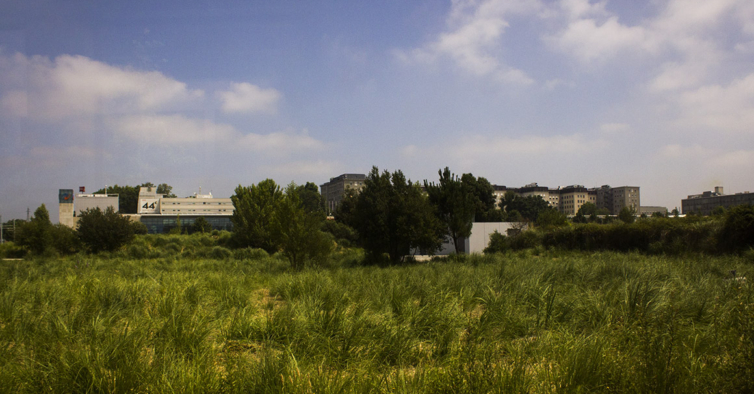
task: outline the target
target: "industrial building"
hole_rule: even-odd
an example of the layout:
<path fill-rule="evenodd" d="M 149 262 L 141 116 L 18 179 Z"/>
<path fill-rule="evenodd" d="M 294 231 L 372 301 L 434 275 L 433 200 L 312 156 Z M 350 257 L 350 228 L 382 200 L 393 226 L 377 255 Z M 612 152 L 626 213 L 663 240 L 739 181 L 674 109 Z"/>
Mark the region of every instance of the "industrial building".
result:
<path fill-rule="evenodd" d="M 197 218 L 203 217 L 209 222 L 213 229 L 232 231 L 232 218 L 234 207 L 230 198 L 214 198 L 211 193 L 207 194 L 201 194 L 201 190 L 190 197 L 182 198 L 169 198 L 156 193 L 156 187 L 140 187 L 137 214 L 131 217 L 145 224 L 149 233 L 165 233 L 178 226 L 185 227 L 192 226 Z"/>
<path fill-rule="evenodd" d="M 682 200 L 682 214 L 693 214 L 710 215 L 714 209 L 718 207 L 729 208 L 735 206 L 749 204 L 754 204 L 754 194 L 747 191 L 730 195 L 724 194 L 723 187 L 719 186 L 713 191 L 706 191 L 700 194 L 694 195 L 690 195 L 685 199 Z"/>
<path fill-rule="evenodd" d="M 624 207 L 628 207 L 634 210 L 637 214 L 641 211 L 640 196 L 640 187 L 636 186 L 629 186 L 611 187 L 607 184 L 600 187 L 592 189 L 596 195 L 596 204 L 598 209 L 607 209 L 611 215 L 618 215 Z"/>
<path fill-rule="evenodd" d="M 104 212 L 108 207 L 112 207 L 115 211 L 119 210 L 119 194 L 85 194 L 85 187 L 79 187 L 79 194 L 74 195 L 73 189 L 59 189 L 59 223 L 72 228 L 76 227 L 79 215 L 88 209 L 94 209 L 99 208 Z"/>

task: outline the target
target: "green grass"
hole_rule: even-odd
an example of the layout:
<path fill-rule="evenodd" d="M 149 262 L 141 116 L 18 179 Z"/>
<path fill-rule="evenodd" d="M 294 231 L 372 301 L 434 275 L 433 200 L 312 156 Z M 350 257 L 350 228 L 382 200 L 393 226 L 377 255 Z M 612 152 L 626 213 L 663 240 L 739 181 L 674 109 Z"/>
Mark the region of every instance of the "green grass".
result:
<path fill-rule="evenodd" d="M 280 258 L 255 250 L 225 252 L 199 238 L 184 240 L 162 237 L 143 241 L 112 255 L 71 257 L 57 260 L 3 261 L 0 266 L 0 392 L 93 392 L 410 393 L 509 392 L 554 393 L 612 392 L 752 392 L 754 388 L 754 292 L 750 257 L 664 257 L 635 254 L 531 251 L 491 256 L 464 256 L 399 267 L 357 266 L 363 254 L 345 249 L 329 269 L 294 271 Z M 730 270 L 749 277 L 749 281 L 731 280 Z"/>

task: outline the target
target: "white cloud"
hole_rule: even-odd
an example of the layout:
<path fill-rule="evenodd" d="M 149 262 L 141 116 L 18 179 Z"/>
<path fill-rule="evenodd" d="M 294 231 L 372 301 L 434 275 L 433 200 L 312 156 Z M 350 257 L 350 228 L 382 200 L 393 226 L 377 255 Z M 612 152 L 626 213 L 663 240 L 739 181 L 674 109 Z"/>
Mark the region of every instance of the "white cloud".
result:
<path fill-rule="evenodd" d="M 232 126 L 215 123 L 209 120 L 188 118 L 182 115 L 139 115 L 120 118 L 113 122 L 114 130 L 121 136 L 143 144 L 165 146 L 178 146 L 208 142 L 229 143 L 234 139 L 238 139 L 238 133 Z"/>
<path fill-rule="evenodd" d="M 529 84 L 534 81 L 523 71 L 507 65 L 499 57 L 502 36 L 509 24 L 506 17 L 512 14 L 532 13 L 540 8 L 539 1 L 511 0 L 489 0 L 481 1 L 457 0 L 452 2 L 451 10 L 447 20 L 448 30 L 438 35 L 436 39 L 422 47 L 406 53 L 398 51 L 398 55 L 401 59 L 422 62 L 434 62 L 443 57 L 451 58 L 458 67 L 475 76 L 489 76 L 500 82 L 518 84 Z"/>
<path fill-rule="evenodd" d="M 600 131 L 606 134 L 610 134 L 625 133 L 631 129 L 630 125 L 623 123 L 605 123 L 600 125 Z"/>
<path fill-rule="evenodd" d="M 754 74 L 750 74 L 744 78 L 736 80 L 726 86 L 718 85 L 706 85 L 693 90 L 688 90 L 680 94 L 677 100 L 680 113 L 675 123 L 678 128 L 686 129 L 711 131 L 717 133 L 742 133 L 751 135 L 754 131 L 754 83 Z"/>
<path fill-rule="evenodd" d="M 583 63 L 587 64 L 595 62 L 599 63 L 612 58 L 622 51 L 639 48 L 645 45 L 647 41 L 645 29 L 638 27 L 630 27 L 620 24 L 617 17 L 611 17 L 601 23 L 593 18 L 572 20 L 565 29 L 557 34 L 545 39 L 563 52 L 571 54 Z"/>
<path fill-rule="evenodd" d="M 148 72 L 113 66 L 81 56 L 61 55 L 52 61 L 42 56 L 28 57 L 18 54 L 9 57 L 0 55 L 0 73 L 6 74 L 3 83 L 7 90 L 2 96 L 2 108 L 7 115 L 18 117 L 32 117 L 38 121 L 56 122 L 65 119 L 112 113 L 127 113 L 164 110 L 187 104 L 203 96 L 203 90 L 189 90 L 185 84 L 154 71 Z"/>
<path fill-rule="evenodd" d="M 257 86 L 247 83 L 231 83 L 231 90 L 216 93 L 222 102 L 222 110 L 226 113 L 241 113 L 245 112 L 250 113 L 258 112 L 275 113 L 277 108 L 277 104 L 282 96 L 280 92 L 274 89 L 263 89 Z"/>

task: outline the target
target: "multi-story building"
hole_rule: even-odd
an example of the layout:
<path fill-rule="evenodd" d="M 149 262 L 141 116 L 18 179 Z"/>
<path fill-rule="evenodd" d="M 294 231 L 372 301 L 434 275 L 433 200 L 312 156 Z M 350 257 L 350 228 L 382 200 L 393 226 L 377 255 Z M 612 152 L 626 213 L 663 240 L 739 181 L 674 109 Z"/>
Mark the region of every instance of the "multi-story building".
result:
<path fill-rule="evenodd" d="M 590 189 L 595 193 L 596 197 L 595 202 L 598 209 L 607 209 L 611 215 L 618 215 L 624 207 L 632 208 L 636 213 L 640 213 L 640 187 L 636 186 L 631 186 L 611 187 L 608 185 L 604 185 L 598 188 Z"/>
<path fill-rule="evenodd" d="M 701 194 L 693 195 L 689 195 L 687 199 L 682 200 L 682 214 L 695 213 L 705 215 L 710 215 L 715 208 L 720 207 L 727 208 L 739 205 L 754 204 L 754 194 L 747 191 L 730 195 L 723 194 L 723 187 L 717 186 L 714 192 L 710 191 L 706 191 Z"/>
<path fill-rule="evenodd" d="M 559 189 L 551 189 L 544 186 L 540 186 L 536 183 L 531 183 L 519 188 L 513 189 L 516 193 L 522 197 L 535 196 L 540 196 L 543 200 L 548 202 L 553 208 L 558 208 L 560 203 L 560 193 Z"/>
<path fill-rule="evenodd" d="M 596 203 L 596 192 L 588 190 L 584 185 L 570 185 L 562 188 L 558 190 L 559 194 L 559 203 L 557 207 L 561 212 L 567 215 L 575 215 L 586 202 Z"/>
<path fill-rule="evenodd" d="M 214 198 L 211 193 L 207 194 L 201 194 L 201 190 L 190 197 L 180 198 L 168 198 L 156 193 L 156 187 L 140 187 L 139 202 L 137 213 L 134 218 L 139 220 L 146 225 L 149 233 L 162 233 L 167 232 L 171 229 L 177 227 L 179 222 L 182 227 L 193 225 L 197 218 L 203 217 L 212 225 L 213 229 L 226 230 L 232 229 L 231 217 L 234 211 L 234 207 L 231 198 Z"/>
<path fill-rule="evenodd" d="M 333 212 L 344 197 L 346 190 L 351 189 L 358 193 L 364 186 L 364 182 L 366 178 L 366 174 L 342 174 L 342 175 L 332 178 L 331 177 L 329 182 L 320 185 L 320 190 L 325 202 L 326 210 L 329 212 Z"/>

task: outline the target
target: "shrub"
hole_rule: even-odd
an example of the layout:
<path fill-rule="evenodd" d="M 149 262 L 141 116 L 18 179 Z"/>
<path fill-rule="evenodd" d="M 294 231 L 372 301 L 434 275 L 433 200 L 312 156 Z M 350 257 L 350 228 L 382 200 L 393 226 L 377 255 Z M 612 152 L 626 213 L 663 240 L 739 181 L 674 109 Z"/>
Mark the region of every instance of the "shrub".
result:
<path fill-rule="evenodd" d="M 51 233 L 52 237 L 52 247 L 61 254 L 66 255 L 77 253 L 81 248 L 81 241 L 76 231 L 69 227 L 61 224 L 52 225 Z"/>
<path fill-rule="evenodd" d="M 490 235 L 490 241 L 487 247 L 482 252 L 486 254 L 497 253 L 501 253 L 511 249 L 511 246 L 508 237 L 507 237 L 496 230 Z"/>
<path fill-rule="evenodd" d="M 49 218 L 49 213 L 43 203 L 35 212 L 31 220 L 25 223 L 18 229 L 17 240 L 16 244 L 25 247 L 34 254 L 42 254 L 48 250 L 52 244 L 53 228 Z"/>
<path fill-rule="evenodd" d="M 754 246 L 754 205 L 741 205 L 729 209 L 725 214 L 725 219 L 720 233 L 719 242 L 721 249 L 725 251 L 738 252 Z"/>
<path fill-rule="evenodd" d="M 215 259 L 226 259 L 230 258 L 233 254 L 229 249 L 219 246 L 214 246 L 210 252 L 210 256 Z"/>
<path fill-rule="evenodd" d="M 136 226 L 130 219 L 115 212 L 112 207 L 108 207 L 104 213 L 100 208 L 88 209 L 80 214 L 77 230 L 77 232 L 82 241 L 92 253 L 96 253 L 102 251 L 113 251 L 128 243 L 134 239 Z"/>

